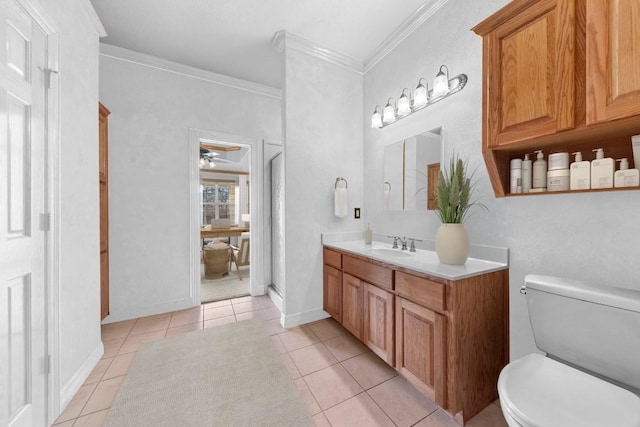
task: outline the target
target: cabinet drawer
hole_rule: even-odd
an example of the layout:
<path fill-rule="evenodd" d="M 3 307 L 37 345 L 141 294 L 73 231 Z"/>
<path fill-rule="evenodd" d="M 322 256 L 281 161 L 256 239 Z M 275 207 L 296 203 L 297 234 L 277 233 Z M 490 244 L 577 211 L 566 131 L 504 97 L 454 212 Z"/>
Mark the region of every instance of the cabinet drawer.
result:
<path fill-rule="evenodd" d="M 402 296 L 423 306 L 437 310 L 446 310 L 446 285 L 398 271 L 397 270 L 396 275 L 395 285 L 397 293 Z"/>
<path fill-rule="evenodd" d="M 342 269 L 342 255 L 338 252 L 325 248 L 323 248 L 324 265 L 325 264 L 329 265 L 338 269 Z"/>
<path fill-rule="evenodd" d="M 354 258 L 345 255 L 343 260 L 344 272 L 348 273 L 361 279 L 367 282 L 389 290 L 393 290 L 393 270 L 369 262 Z"/>

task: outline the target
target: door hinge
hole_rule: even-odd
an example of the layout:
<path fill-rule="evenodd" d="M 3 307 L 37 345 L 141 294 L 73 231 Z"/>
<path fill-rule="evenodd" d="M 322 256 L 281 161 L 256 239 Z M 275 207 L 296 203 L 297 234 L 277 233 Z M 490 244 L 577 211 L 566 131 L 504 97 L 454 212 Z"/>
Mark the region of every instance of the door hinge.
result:
<path fill-rule="evenodd" d="M 51 221 L 51 214 L 49 213 L 41 213 L 40 216 L 40 230 L 43 231 L 50 231 Z"/>
<path fill-rule="evenodd" d="M 51 69 L 52 68 L 45 68 L 39 67 L 41 71 L 45 72 L 45 84 L 48 89 L 52 89 L 51 78 L 51 74 L 59 74 L 59 71 Z"/>

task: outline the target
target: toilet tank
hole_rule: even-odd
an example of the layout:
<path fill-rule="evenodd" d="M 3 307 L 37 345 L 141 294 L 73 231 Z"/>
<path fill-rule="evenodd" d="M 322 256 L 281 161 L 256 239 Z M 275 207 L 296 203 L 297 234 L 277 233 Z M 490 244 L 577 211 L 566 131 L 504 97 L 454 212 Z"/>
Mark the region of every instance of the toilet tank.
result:
<path fill-rule="evenodd" d="M 552 357 L 600 375 L 640 391 L 640 291 L 598 285 L 574 280 L 538 275 L 527 275 L 525 279 L 527 304 L 532 328 L 537 347 Z"/>

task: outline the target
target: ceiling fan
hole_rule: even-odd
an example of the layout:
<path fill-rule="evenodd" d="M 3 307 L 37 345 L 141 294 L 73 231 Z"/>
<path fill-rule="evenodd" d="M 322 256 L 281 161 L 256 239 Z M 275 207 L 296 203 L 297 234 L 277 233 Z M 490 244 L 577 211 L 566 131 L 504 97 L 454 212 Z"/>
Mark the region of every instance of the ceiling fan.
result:
<path fill-rule="evenodd" d="M 199 164 L 201 168 L 213 168 L 216 166 L 216 162 L 225 163 L 230 163 L 231 161 L 227 159 L 219 157 L 220 153 L 217 152 L 210 149 L 200 147 L 200 157 Z"/>

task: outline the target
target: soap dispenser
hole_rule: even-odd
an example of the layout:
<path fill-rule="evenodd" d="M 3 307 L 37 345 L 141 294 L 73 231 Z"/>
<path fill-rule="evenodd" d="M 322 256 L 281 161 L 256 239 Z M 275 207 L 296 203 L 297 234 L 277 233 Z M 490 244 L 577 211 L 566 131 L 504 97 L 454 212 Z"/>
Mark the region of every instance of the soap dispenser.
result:
<path fill-rule="evenodd" d="M 372 231 L 369 224 L 367 224 L 367 227 L 365 231 L 364 232 L 364 238 L 365 244 L 372 244 Z"/>
<path fill-rule="evenodd" d="M 570 166 L 570 190 L 577 190 L 590 189 L 591 167 L 591 163 L 588 161 L 583 161 L 581 152 L 574 152 L 575 160 Z"/>
<path fill-rule="evenodd" d="M 533 172 L 532 185 L 533 189 L 542 189 L 539 191 L 545 191 L 547 184 L 547 163 L 544 159 L 544 155 L 542 150 L 537 150 L 537 160 L 533 164 Z"/>
<path fill-rule="evenodd" d="M 522 162 L 522 190 L 524 193 L 528 193 L 532 187 L 532 162 L 529 158 L 529 154 L 525 154 L 524 160 Z"/>
<path fill-rule="evenodd" d="M 591 189 L 613 188 L 614 184 L 613 179 L 614 178 L 615 164 L 614 160 L 610 157 L 606 158 L 604 156 L 604 152 L 602 148 L 591 150 L 596 152 L 596 159 L 591 162 Z"/>
<path fill-rule="evenodd" d="M 621 187 L 625 187 L 640 186 L 640 174 L 638 169 L 629 169 L 629 164 L 627 158 L 623 158 L 616 160 L 620 162 L 620 169 L 615 172 L 614 179 L 614 185 L 616 188 Z"/>

